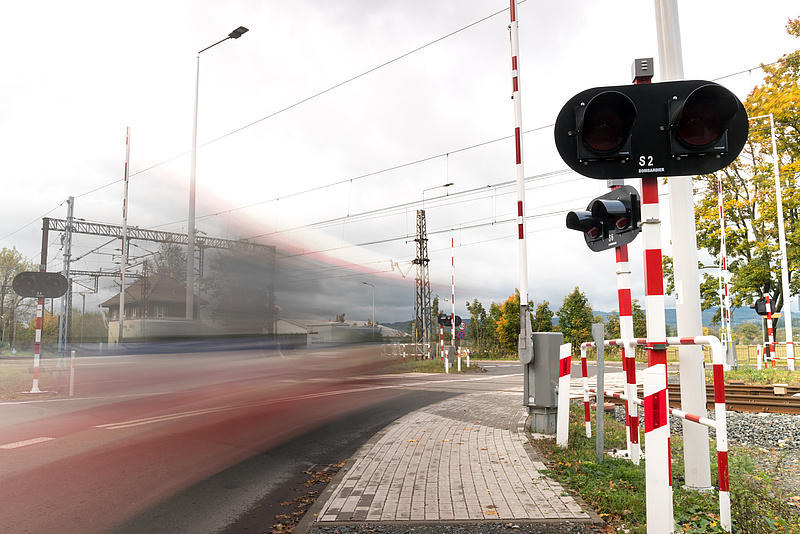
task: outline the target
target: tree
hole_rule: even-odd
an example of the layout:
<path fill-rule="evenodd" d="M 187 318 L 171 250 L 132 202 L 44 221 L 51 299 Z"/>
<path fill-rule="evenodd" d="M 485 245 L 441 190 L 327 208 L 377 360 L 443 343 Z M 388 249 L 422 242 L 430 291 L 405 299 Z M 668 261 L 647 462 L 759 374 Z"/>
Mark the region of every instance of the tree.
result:
<path fill-rule="evenodd" d="M 497 339 L 495 325 L 490 319 L 489 315 L 482 304 L 476 298 L 472 303 L 466 302 L 467 309 L 470 314 L 470 320 L 466 328 L 466 337 L 474 342 L 474 350 L 481 352 L 487 352 L 496 350 L 497 346 Z"/>
<path fill-rule="evenodd" d="M 498 309 L 499 315 L 496 322 L 497 339 L 503 351 L 507 353 L 512 353 L 516 352 L 518 345 L 518 340 L 520 329 L 520 296 L 519 291 L 515 291 Z"/>
<path fill-rule="evenodd" d="M 45 312 L 42 319 L 41 346 L 43 352 L 48 349 L 52 349 L 54 352 L 58 341 L 58 317 Z M 31 318 L 26 326 L 18 326 L 16 339 L 14 345 L 17 350 L 32 350 L 34 346 L 36 330 L 36 317 Z"/>
<path fill-rule="evenodd" d="M 545 300 L 537 306 L 533 317 L 532 326 L 532 332 L 553 332 L 553 324 L 554 312 L 549 307 L 550 302 Z"/>
<path fill-rule="evenodd" d="M 593 311 L 585 294 L 576 286 L 572 293 L 566 296 L 561 307 L 557 312 L 557 316 L 559 320 L 559 330 L 564 334 L 564 343 L 572 343 L 572 350 L 574 355 L 579 353 L 581 343 L 592 339 L 592 333 Z"/>
<path fill-rule="evenodd" d="M 151 272 L 160 276 L 172 278 L 180 284 L 185 286 L 186 279 L 187 263 L 186 253 L 183 247 L 177 244 L 171 243 L 162 243 L 159 248 L 151 263 Z"/>
<path fill-rule="evenodd" d="M 775 311 L 781 311 L 789 296 L 783 294 L 781 283 L 781 265 L 779 259 L 776 198 L 772 153 L 771 131 L 768 118 L 751 121 L 749 138 L 741 155 L 734 163 L 717 173 L 694 178 L 695 188 L 702 196 L 695 210 L 698 246 L 718 257 L 721 249 L 718 209 L 718 178 L 722 185 L 728 270 L 733 276 L 729 289 L 732 308 L 748 306 L 765 294 L 769 294 Z M 772 113 L 774 117 L 787 243 L 797 243 L 800 238 L 800 191 L 793 179 L 800 170 L 800 132 L 797 127 L 800 116 L 800 50 L 783 56 L 777 63 L 761 66 L 766 75 L 763 83 L 753 89 L 744 104 L 750 118 Z M 721 286 L 714 276 L 704 274 L 701 288 L 702 308 L 707 309 L 720 304 Z M 792 246 L 787 251 L 792 294 L 800 289 L 800 281 L 790 275 L 800 267 L 800 250 Z M 788 20 L 787 33 L 800 38 L 800 19 Z"/>
<path fill-rule="evenodd" d="M 11 343 L 13 342 L 14 324 L 25 320 L 33 308 L 35 300 L 21 298 L 13 291 L 12 284 L 14 277 L 21 272 L 37 270 L 33 263 L 26 261 L 16 248 L 9 249 L 3 248 L 0 253 L 0 340 Z"/>
<path fill-rule="evenodd" d="M 646 337 L 646 316 L 644 311 L 638 301 L 634 299 L 631 304 L 634 330 L 633 334 L 635 338 Z M 613 310 L 605 322 L 605 335 L 607 339 L 621 339 L 621 333 L 619 315 L 617 310 Z"/>
<path fill-rule="evenodd" d="M 744 323 L 738 327 L 735 333 L 735 337 L 737 344 L 748 345 L 757 344 L 757 340 L 762 336 L 762 328 L 758 325 L 754 323 Z"/>
<path fill-rule="evenodd" d="M 80 309 L 73 308 L 70 323 L 70 338 L 74 344 L 105 342 L 108 340 L 108 329 L 101 312 L 88 312 L 82 313 Z"/>
<path fill-rule="evenodd" d="M 493 303 L 490 309 L 490 314 L 496 326 L 497 342 L 501 351 L 505 354 L 515 354 L 518 348 L 520 329 L 520 294 L 518 289 L 502 304 Z M 533 308 L 533 302 L 529 301 L 528 306 L 529 310 Z M 529 311 L 529 321 L 532 322 L 533 316 Z"/>

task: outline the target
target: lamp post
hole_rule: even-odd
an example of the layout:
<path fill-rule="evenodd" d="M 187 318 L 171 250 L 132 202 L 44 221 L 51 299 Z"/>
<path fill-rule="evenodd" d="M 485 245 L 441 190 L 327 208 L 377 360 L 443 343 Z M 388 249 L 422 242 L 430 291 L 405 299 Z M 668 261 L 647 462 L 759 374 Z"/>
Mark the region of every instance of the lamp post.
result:
<path fill-rule="evenodd" d="M 372 318 L 372 339 L 374 342 L 375 320 L 375 288 L 373 284 L 366 282 L 362 282 L 362 284 L 368 285 L 372 287 L 372 305 L 373 309 Z"/>
<path fill-rule="evenodd" d="M 795 368 L 795 360 L 793 346 L 793 334 L 791 312 L 791 298 L 789 278 L 789 270 L 787 254 L 780 175 L 780 158 L 778 157 L 774 118 L 772 113 L 765 115 L 750 117 L 750 120 L 769 118 L 770 122 L 771 138 L 773 157 L 773 166 L 776 195 L 777 221 L 779 240 L 779 247 L 781 266 L 781 283 L 784 305 L 784 313 L 787 354 L 787 368 L 793 372 Z"/>
<path fill-rule="evenodd" d="M 191 158 L 188 219 L 187 242 L 187 262 L 186 285 L 186 320 L 193 320 L 194 316 L 193 311 L 194 261 L 195 227 L 196 170 L 197 131 L 198 111 L 199 87 L 200 54 L 205 51 L 229 39 L 237 39 L 247 32 L 247 28 L 241 26 L 234 30 L 225 38 L 199 51 L 197 57 L 194 107 Z"/>

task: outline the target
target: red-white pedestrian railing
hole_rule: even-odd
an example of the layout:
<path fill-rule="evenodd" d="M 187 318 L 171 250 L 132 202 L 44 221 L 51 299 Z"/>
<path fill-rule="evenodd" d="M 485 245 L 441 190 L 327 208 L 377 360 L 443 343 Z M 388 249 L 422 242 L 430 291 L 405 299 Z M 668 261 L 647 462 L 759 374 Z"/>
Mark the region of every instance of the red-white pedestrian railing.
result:
<path fill-rule="evenodd" d="M 602 392 L 607 396 L 627 401 L 626 426 L 635 423 L 628 434 L 630 439 L 638 439 L 638 406 L 644 406 L 646 443 L 656 444 L 648 453 L 670 454 L 668 446 L 662 447 L 663 442 L 668 444 L 669 432 L 668 413 L 685 420 L 715 429 L 716 433 L 720 510 L 720 523 L 727 532 L 732 529 L 729 484 L 727 427 L 724 382 L 724 348 L 719 339 L 713 336 L 692 337 L 667 337 L 667 345 L 709 345 L 712 350 L 714 385 L 715 419 L 696 415 L 668 407 L 666 368 L 663 364 L 650 367 L 645 373 L 644 400 L 636 397 L 636 384 L 627 380 L 624 394 L 618 393 Z M 593 341 L 581 344 L 581 358 L 586 436 L 591 438 L 590 409 L 590 398 L 592 393 L 596 394 L 598 409 L 603 409 L 602 402 L 595 388 L 589 388 L 586 353 L 588 348 L 597 347 Z M 651 492 L 651 483 L 663 486 L 653 489 L 653 494 L 669 495 L 671 508 L 671 473 L 665 480 L 647 481 L 648 497 Z M 646 345 L 646 338 L 625 340 L 606 340 L 603 345 L 629 347 L 625 354 L 632 354 L 635 345 Z M 568 410 L 558 410 L 559 426 L 563 425 L 560 419 L 569 417 Z M 653 502 L 648 498 L 647 506 L 664 506 L 663 502 Z M 556 438 L 560 446 L 566 446 L 566 436 Z M 638 464 L 638 455 L 630 457 Z"/>
<path fill-rule="evenodd" d="M 391 344 L 386 344 L 382 346 L 382 354 L 385 356 L 402 356 L 404 361 L 405 361 L 407 355 L 414 356 L 422 356 L 428 359 L 430 358 L 430 344 L 424 343 L 420 344 L 406 343 L 393 343 Z"/>

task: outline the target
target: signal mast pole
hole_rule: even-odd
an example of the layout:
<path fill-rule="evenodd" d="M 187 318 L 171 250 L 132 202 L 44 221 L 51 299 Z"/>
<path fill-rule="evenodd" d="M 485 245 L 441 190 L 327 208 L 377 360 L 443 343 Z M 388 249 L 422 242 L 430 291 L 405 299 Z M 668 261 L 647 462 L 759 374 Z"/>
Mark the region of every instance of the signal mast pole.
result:
<path fill-rule="evenodd" d="M 692 337 L 702 335 L 702 325 L 694 206 L 691 176 L 670 176 L 668 180 L 669 202 L 672 236 L 678 337 Z M 677 0 L 656 0 L 655 5 L 661 81 L 680 80 L 684 78 Z M 707 416 L 704 359 L 701 346 L 681 346 L 679 350 L 679 363 L 682 410 L 702 416 Z M 687 425 L 684 429 L 684 459 L 686 467 L 686 486 L 703 491 L 711 487 L 710 460 L 707 452 L 709 435 L 707 427 L 700 425 Z"/>

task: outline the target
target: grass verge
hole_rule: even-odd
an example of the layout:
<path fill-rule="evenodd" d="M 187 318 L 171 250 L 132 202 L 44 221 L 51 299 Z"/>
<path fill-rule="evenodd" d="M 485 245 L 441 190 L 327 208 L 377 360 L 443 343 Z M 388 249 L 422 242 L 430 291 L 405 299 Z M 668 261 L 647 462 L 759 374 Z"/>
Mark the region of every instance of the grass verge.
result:
<path fill-rule="evenodd" d="M 644 461 L 638 466 L 627 460 L 607 456 L 599 463 L 596 457 L 596 440 L 585 436 L 582 407 L 573 404 L 571 411 L 568 448 L 562 449 L 555 444 L 553 439 L 534 440 L 533 445 L 546 459 L 550 475 L 570 491 L 578 495 L 605 520 L 609 527 L 608 532 L 622 532 L 632 534 L 646 534 L 645 470 Z M 774 489 L 770 475 L 758 469 L 752 461 L 749 451 L 731 450 L 729 464 L 731 491 L 733 531 L 741 534 L 800 533 L 800 517 L 788 503 L 787 496 Z M 682 440 L 674 437 L 671 441 L 673 466 L 673 505 L 677 531 L 696 534 L 725 532 L 720 526 L 718 492 L 702 492 L 683 489 L 680 483 L 684 470 Z M 626 445 L 624 425 L 606 417 L 604 442 L 607 449 L 624 449 Z M 716 481 L 716 451 L 711 449 L 712 480 Z"/>
<path fill-rule="evenodd" d="M 18 358 L 0 360 L 0 400 L 4 401 L 30 399 L 27 393 L 31 390 L 33 382 L 33 357 L 24 359 Z M 56 382 L 51 371 L 55 361 L 43 358 L 40 365 L 39 382 L 39 389 L 43 391 L 55 387 Z"/>
<path fill-rule="evenodd" d="M 445 373 L 444 363 L 439 358 L 431 358 L 433 359 L 408 360 L 404 362 L 401 361 L 396 364 L 391 366 L 390 371 L 397 373 L 409 373 L 413 372 L 428 373 Z M 480 366 L 474 363 L 467 367 L 466 360 L 462 358 L 461 373 L 465 373 L 486 372 Z M 459 373 L 457 363 L 451 366 L 449 373 Z"/>
<path fill-rule="evenodd" d="M 732 380 L 741 380 L 748 384 L 761 384 L 766 385 L 778 383 L 782 383 L 790 385 L 800 385 L 800 372 L 794 371 L 790 371 L 785 368 L 778 368 L 758 369 L 754 367 L 744 366 L 739 366 L 738 368 L 725 371 L 725 381 L 728 382 Z M 709 369 L 706 373 L 708 383 L 713 383 L 713 378 L 712 373 Z"/>

